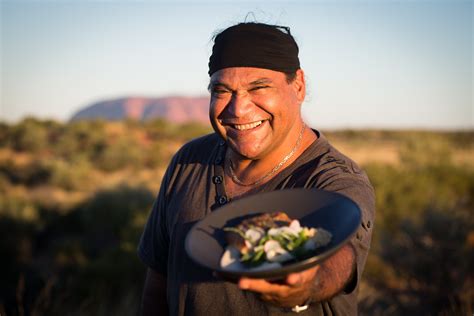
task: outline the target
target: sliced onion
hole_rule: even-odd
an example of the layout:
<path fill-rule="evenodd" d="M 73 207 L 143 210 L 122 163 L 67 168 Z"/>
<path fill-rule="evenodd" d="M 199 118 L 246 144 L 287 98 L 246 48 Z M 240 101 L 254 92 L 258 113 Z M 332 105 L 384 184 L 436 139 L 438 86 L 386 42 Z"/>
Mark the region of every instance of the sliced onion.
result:
<path fill-rule="evenodd" d="M 264 231 L 261 229 L 250 228 L 245 232 L 245 236 L 247 240 L 249 240 L 252 244 L 256 244 L 264 235 Z"/>
<path fill-rule="evenodd" d="M 226 269 L 229 270 L 239 271 L 245 269 L 245 267 L 241 264 L 240 259 L 241 255 L 239 250 L 236 248 L 232 246 L 228 246 L 221 257 L 220 264 L 221 267 Z"/>
<path fill-rule="evenodd" d="M 265 243 L 264 248 L 267 260 L 271 262 L 284 262 L 293 259 L 293 256 L 283 248 L 280 245 L 277 241 L 273 240 L 270 240 Z"/>
<path fill-rule="evenodd" d="M 297 233 L 299 233 L 302 229 L 298 220 L 294 220 L 290 223 L 289 228 L 292 230 Z"/>
<path fill-rule="evenodd" d="M 299 231 L 297 231 L 293 229 L 288 226 L 284 226 L 277 228 L 273 228 L 268 231 L 268 234 L 271 236 L 276 236 L 280 235 L 284 233 L 296 236 L 298 236 Z"/>

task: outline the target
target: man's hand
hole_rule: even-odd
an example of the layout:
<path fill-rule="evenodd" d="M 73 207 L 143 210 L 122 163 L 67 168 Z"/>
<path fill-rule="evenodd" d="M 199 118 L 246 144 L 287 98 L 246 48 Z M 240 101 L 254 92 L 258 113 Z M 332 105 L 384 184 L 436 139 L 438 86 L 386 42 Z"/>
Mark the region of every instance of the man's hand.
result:
<path fill-rule="evenodd" d="M 302 305 L 312 296 L 314 289 L 316 280 L 320 267 L 319 265 L 301 272 L 289 274 L 282 283 L 274 283 L 261 279 L 257 279 L 243 278 L 239 280 L 238 285 L 242 290 L 247 290 L 256 292 L 261 294 L 262 300 L 269 302 L 281 307 L 293 307 L 297 305 Z"/>
<path fill-rule="evenodd" d="M 355 270 L 356 261 L 354 249 L 350 244 L 346 244 L 334 254 L 319 265 L 299 273 L 293 273 L 288 275 L 282 283 L 274 283 L 261 279 L 255 279 L 243 278 L 238 281 L 238 286 L 243 290 L 247 290 L 260 293 L 263 300 L 274 304 L 281 307 L 293 307 L 297 305 L 303 305 L 310 298 L 315 302 L 327 300 L 342 291 L 351 279 Z"/>

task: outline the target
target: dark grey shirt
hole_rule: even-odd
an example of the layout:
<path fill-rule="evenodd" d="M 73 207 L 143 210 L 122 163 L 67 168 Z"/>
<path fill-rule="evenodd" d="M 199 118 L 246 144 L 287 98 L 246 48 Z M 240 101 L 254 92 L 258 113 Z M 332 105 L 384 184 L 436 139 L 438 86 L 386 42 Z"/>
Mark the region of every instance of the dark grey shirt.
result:
<path fill-rule="evenodd" d="M 215 176 L 223 175 L 223 165 L 226 146 L 216 133 L 193 140 L 183 146 L 173 158 L 162 181 L 161 188 L 143 233 L 138 249 L 138 255 L 145 264 L 157 272 L 167 276 L 167 299 L 171 315 L 286 315 L 288 311 L 263 302 L 252 292 L 240 290 L 235 284 L 214 278 L 212 272 L 195 264 L 185 253 L 184 242 L 187 233 L 195 223 L 227 201 L 224 185 L 215 183 Z M 269 181 L 260 187 L 257 192 L 264 192 L 295 187 L 316 188 L 337 192 L 347 196 L 357 203 L 362 211 L 362 223 L 351 242 L 356 252 L 357 264 L 357 272 L 354 278 L 342 293 L 327 301 L 312 304 L 302 315 L 357 315 L 357 289 L 369 249 L 374 219 L 374 191 L 365 173 L 351 160 L 332 147 L 323 135 L 316 131 L 319 137 L 305 152 L 290 165 Z"/>

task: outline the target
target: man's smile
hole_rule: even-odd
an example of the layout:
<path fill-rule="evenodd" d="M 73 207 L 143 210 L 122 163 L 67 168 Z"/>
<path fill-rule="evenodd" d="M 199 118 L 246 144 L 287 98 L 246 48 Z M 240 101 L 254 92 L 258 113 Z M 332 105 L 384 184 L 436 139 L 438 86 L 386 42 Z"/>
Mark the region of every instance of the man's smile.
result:
<path fill-rule="evenodd" d="M 240 131 L 246 131 L 253 130 L 261 126 L 266 120 L 261 120 L 245 123 L 240 123 L 229 121 L 223 121 L 223 120 L 219 122 L 224 126 L 226 127 L 230 127 L 233 129 Z"/>
<path fill-rule="evenodd" d="M 239 130 L 245 130 L 252 129 L 262 124 L 262 121 L 258 121 L 256 122 L 245 124 L 235 124 L 233 127 Z"/>

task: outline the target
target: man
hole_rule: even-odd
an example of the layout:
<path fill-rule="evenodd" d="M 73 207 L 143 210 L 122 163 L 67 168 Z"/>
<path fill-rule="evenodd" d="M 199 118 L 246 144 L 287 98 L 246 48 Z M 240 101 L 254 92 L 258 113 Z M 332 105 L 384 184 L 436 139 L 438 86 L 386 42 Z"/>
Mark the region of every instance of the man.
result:
<path fill-rule="evenodd" d="M 225 30 L 215 37 L 213 51 L 209 61 L 210 119 L 216 133 L 199 138 L 183 146 L 174 157 L 163 179 L 160 191 L 140 242 L 138 255 L 148 268 L 143 297 L 143 314 L 148 315 L 168 314 L 175 315 L 281 315 L 298 311 L 313 315 L 357 315 L 357 291 L 370 243 L 374 214 L 374 193 L 366 175 L 354 163 L 331 146 L 321 133 L 306 126 L 301 117 L 301 106 L 305 97 L 305 79 L 298 60 L 298 47 L 288 28 L 256 23 L 241 23 Z M 191 261 L 184 251 L 184 239 L 192 225 L 223 204 L 246 195 L 294 187 L 317 188 L 341 193 L 355 201 L 362 210 L 362 223 L 353 239 L 320 265 L 302 272 L 289 274 L 284 282 L 274 283 L 261 279 L 242 278 L 236 283 L 224 281 Z"/>

